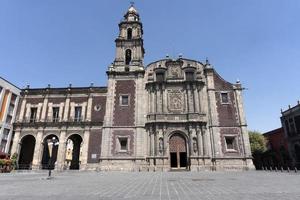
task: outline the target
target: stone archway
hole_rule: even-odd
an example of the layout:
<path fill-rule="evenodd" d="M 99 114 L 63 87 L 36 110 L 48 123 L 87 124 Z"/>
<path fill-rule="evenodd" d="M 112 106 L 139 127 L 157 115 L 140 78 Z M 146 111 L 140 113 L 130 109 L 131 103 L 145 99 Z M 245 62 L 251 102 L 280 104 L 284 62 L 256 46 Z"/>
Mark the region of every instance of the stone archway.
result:
<path fill-rule="evenodd" d="M 81 136 L 77 134 L 74 134 L 68 137 L 66 145 L 67 145 L 66 152 L 66 163 L 69 169 L 77 170 L 80 169 L 80 161 L 81 149 L 81 145 L 82 141 L 83 141 Z"/>
<path fill-rule="evenodd" d="M 59 141 L 58 137 L 56 135 L 52 134 L 44 138 L 43 143 L 43 151 L 41 165 L 42 165 L 42 169 L 53 169 L 55 168 L 55 164 L 57 160 L 58 148 L 59 145 L 54 145 L 52 149 L 52 152 L 51 163 L 49 163 L 50 159 L 50 154 L 48 146 L 48 140 L 51 140 L 53 137 L 56 138 L 57 141 Z"/>
<path fill-rule="evenodd" d="M 18 162 L 18 168 L 21 169 L 30 169 L 32 168 L 32 164 L 34 152 L 35 146 L 36 141 L 34 136 L 30 135 L 25 135 L 21 140 L 21 144 L 20 142 L 21 147 L 20 154 Z"/>
<path fill-rule="evenodd" d="M 170 165 L 172 169 L 186 169 L 187 167 L 187 151 L 186 140 L 181 134 L 177 133 L 175 133 L 170 137 L 169 142 L 170 161 Z"/>

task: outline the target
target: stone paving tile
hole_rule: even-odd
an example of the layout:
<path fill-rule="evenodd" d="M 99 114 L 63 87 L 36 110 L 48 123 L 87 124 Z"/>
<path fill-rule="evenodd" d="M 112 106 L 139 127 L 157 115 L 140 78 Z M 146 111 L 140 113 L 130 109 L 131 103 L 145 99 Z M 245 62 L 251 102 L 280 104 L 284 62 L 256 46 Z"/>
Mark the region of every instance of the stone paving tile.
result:
<path fill-rule="evenodd" d="M 291 199 L 295 200 L 300 199 L 300 173 L 262 172 L 159 172 L 81 172 L 75 171 L 57 172 L 53 173 L 54 178 L 46 181 L 47 171 L 40 171 L 30 173 L 22 173 L 0 174 L 0 200 L 18 199 L 22 200 L 49 199 L 55 199 L 74 200 L 78 199 L 91 200 L 117 200 L 121 199 L 140 200 L 164 199 L 169 200 L 190 200 L 194 199 L 209 200 L 248 200 L 257 199 L 262 200 Z"/>

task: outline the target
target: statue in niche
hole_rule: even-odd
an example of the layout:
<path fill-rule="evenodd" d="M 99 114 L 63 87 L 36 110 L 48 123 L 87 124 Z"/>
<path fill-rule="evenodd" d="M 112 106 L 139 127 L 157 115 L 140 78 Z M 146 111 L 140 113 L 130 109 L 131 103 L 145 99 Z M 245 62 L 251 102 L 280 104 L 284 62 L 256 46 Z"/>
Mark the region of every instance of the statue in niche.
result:
<path fill-rule="evenodd" d="M 159 151 L 161 155 L 163 152 L 163 138 L 160 138 L 159 141 Z"/>
<path fill-rule="evenodd" d="M 194 153 L 197 153 L 197 148 L 198 150 L 197 143 L 197 139 L 195 138 L 193 138 L 193 149 Z"/>

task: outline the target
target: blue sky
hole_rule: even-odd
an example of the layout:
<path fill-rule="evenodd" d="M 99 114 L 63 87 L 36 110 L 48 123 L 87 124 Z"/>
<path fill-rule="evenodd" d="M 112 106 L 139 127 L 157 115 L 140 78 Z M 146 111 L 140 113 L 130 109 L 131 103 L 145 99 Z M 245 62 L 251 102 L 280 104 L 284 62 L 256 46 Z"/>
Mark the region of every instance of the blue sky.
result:
<path fill-rule="evenodd" d="M 207 56 L 221 76 L 232 83 L 239 78 L 245 87 L 244 98 L 247 118 L 249 129 L 265 131 L 280 127 L 280 108 L 286 109 L 288 104 L 295 105 L 300 96 L 300 24 L 300 0 L 294 0 L 188 0 L 184 1 L 180 0 L 136 0 L 135 2 L 144 26 L 145 64 L 164 57 L 168 54 L 173 57 L 177 57 L 181 53 L 187 58 L 204 61 Z M 48 83 L 55 87 L 64 87 L 71 83 L 75 86 L 88 86 L 92 81 L 95 85 L 106 86 L 106 68 L 114 60 L 115 48 L 114 40 L 118 33 L 118 23 L 129 6 L 130 1 L 122 0 L 0 0 L 0 75 L 22 88 L 29 83 L 33 87 L 46 87 Z"/>

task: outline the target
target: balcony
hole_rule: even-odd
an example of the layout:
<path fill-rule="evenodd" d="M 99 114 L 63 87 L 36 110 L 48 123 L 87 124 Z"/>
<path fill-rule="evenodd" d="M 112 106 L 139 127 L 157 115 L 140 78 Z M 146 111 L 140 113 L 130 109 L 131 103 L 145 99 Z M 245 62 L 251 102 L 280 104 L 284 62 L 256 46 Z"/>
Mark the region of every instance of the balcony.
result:
<path fill-rule="evenodd" d="M 90 121 L 84 120 L 81 118 L 69 118 L 66 120 L 64 120 L 60 118 L 48 118 L 44 120 L 38 120 L 29 118 L 25 118 L 21 121 L 16 121 L 14 124 L 15 127 L 41 127 L 39 126 L 45 127 L 50 126 L 48 127 L 59 126 L 80 126 L 93 125 L 102 126 L 103 122 L 101 121 L 95 122 L 97 121 Z"/>
<path fill-rule="evenodd" d="M 207 118 L 205 114 L 197 113 L 193 113 L 175 114 L 171 113 L 169 114 L 148 114 L 147 117 L 147 123 L 158 123 L 162 122 L 171 123 L 178 123 L 195 122 L 207 122 Z"/>

